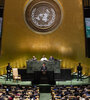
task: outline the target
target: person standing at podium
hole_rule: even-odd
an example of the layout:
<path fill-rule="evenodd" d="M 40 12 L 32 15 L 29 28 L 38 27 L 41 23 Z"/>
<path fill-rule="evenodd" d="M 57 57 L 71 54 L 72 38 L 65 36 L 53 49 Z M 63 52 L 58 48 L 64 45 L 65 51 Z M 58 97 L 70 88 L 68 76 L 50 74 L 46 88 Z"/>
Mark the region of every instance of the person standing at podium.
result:
<path fill-rule="evenodd" d="M 46 64 L 44 62 L 41 68 L 41 71 L 44 72 L 48 71 L 47 70 Z"/>
<path fill-rule="evenodd" d="M 41 68 L 41 71 L 43 75 L 45 75 L 47 71 L 47 68 L 45 63 L 44 62 Z"/>

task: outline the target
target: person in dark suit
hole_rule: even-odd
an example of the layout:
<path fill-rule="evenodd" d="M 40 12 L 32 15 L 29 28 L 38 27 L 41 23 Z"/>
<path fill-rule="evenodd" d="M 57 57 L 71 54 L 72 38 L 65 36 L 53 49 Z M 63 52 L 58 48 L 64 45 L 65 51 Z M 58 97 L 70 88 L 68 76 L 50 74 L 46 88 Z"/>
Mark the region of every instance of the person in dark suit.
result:
<path fill-rule="evenodd" d="M 77 82 L 80 78 L 82 81 L 82 67 L 80 62 L 79 65 L 77 67 L 77 75 L 78 73 L 77 78 Z"/>
<path fill-rule="evenodd" d="M 7 75 L 7 80 L 10 79 L 11 81 L 11 71 L 12 69 L 9 62 L 7 67 L 6 65 Z"/>
<path fill-rule="evenodd" d="M 43 75 L 45 75 L 47 71 L 47 68 L 45 63 L 44 62 L 41 68 L 41 71 Z"/>
<path fill-rule="evenodd" d="M 42 72 L 47 71 L 47 68 L 45 63 L 44 62 L 41 68 L 41 70 Z"/>

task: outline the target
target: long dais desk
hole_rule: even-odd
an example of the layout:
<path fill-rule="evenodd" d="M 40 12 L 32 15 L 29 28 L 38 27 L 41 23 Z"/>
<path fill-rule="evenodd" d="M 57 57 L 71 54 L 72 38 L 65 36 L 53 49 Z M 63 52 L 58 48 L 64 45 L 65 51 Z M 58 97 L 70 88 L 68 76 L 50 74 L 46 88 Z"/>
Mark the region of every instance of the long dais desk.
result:
<path fill-rule="evenodd" d="M 54 71 L 54 73 L 60 73 L 60 61 L 59 60 L 47 61 L 36 61 L 28 60 L 26 63 L 27 69 L 27 73 L 34 73 L 34 71 L 40 71 L 43 63 L 45 63 L 47 67 L 47 71 Z"/>

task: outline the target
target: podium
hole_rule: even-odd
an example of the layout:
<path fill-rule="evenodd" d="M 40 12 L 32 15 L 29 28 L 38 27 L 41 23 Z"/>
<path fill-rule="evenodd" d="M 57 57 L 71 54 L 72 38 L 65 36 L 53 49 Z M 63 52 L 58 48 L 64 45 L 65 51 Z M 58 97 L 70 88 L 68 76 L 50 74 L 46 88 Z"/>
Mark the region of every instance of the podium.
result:
<path fill-rule="evenodd" d="M 54 77 L 54 71 L 46 71 L 45 75 L 44 73 L 43 75 L 42 71 L 34 71 L 34 82 L 32 83 L 37 84 L 50 84 L 54 85 L 55 84 Z"/>

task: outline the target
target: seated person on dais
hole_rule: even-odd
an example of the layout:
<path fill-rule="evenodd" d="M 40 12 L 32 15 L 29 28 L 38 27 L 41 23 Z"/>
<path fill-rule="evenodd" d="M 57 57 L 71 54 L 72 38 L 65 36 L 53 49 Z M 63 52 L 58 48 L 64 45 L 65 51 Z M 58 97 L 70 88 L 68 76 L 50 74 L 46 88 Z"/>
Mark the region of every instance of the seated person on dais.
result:
<path fill-rule="evenodd" d="M 41 61 L 47 61 L 48 60 L 45 56 L 44 54 L 43 57 L 42 56 Z"/>

